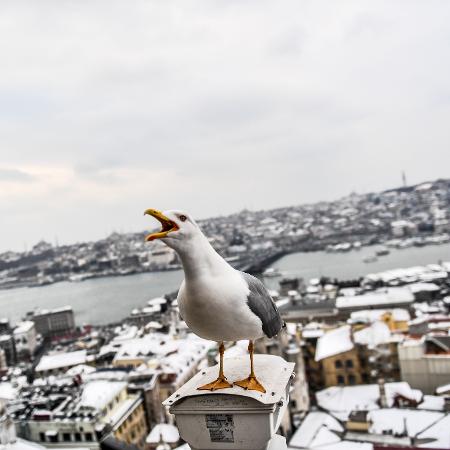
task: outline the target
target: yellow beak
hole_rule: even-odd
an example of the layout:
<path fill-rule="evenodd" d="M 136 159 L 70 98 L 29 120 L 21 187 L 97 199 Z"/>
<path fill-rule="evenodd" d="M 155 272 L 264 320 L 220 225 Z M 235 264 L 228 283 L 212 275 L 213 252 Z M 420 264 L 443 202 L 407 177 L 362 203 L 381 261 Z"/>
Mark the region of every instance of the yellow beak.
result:
<path fill-rule="evenodd" d="M 161 223 L 162 227 L 161 231 L 159 232 L 149 234 L 144 238 L 147 242 L 166 237 L 170 232 L 176 231 L 179 229 L 178 225 L 167 217 L 161 212 L 157 210 L 153 209 L 148 209 L 144 211 L 144 215 L 149 215 L 157 219 Z"/>

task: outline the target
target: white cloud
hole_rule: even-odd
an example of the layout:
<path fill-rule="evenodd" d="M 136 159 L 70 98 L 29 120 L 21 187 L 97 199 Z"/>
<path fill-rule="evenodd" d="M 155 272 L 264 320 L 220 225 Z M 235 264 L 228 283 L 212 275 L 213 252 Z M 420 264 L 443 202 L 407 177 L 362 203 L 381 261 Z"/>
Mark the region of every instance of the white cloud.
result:
<path fill-rule="evenodd" d="M 0 167 L 10 172 L 0 172 L 0 209 L 6 216 L 0 249 L 22 245 L 24 234 L 30 244 L 40 237 L 69 241 L 99 237 L 114 229 L 138 229 L 146 226 L 139 214 L 148 206 L 189 209 L 199 217 L 234 211 L 243 207 L 262 208 L 340 196 L 353 189 L 364 191 L 386 188 L 399 183 L 402 169 L 412 181 L 448 175 L 449 154 L 450 4 L 440 1 L 284 1 L 173 1 L 139 0 L 128 2 L 91 0 L 84 2 L 42 0 L 38 1 L 3 1 L 0 7 L 0 48 Z M 24 220 L 24 210 L 34 213 Z"/>

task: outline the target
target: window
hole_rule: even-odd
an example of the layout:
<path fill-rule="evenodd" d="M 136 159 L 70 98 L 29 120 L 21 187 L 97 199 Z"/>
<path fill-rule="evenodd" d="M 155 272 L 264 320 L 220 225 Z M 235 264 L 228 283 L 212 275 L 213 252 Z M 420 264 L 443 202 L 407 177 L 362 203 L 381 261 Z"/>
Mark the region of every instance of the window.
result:
<path fill-rule="evenodd" d="M 85 434 L 85 440 L 89 442 L 93 441 L 93 437 L 92 433 L 88 432 L 86 433 Z"/>
<path fill-rule="evenodd" d="M 77 432 L 74 433 L 75 439 L 75 441 L 80 442 L 81 440 L 81 433 Z"/>
<path fill-rule="evenodd" d="M 53 443 L 58 442 L 58 435 L 56 432 L 54 435 L 53 433 L 50 437 L 49 435 L 49 441 Z"/>
<path fill-rule="evenodd" d="M 337 382 L 339 385 L 344 384 L 344 377 L 342 375 L 338 375 L 340 376 L 337 376 Z"/>
<path fill-rule="evenodd" d="M 356 379 L 354 375 L 349 375 L 348 378 L 348 383 L 351 385 L 355 385 L 356 383 Z"/>
<path fill-rule="evenodd" d="M 45 440 L 45 433 L 43 432 L 41 432 L 40 431 L 39 436 L 41 442 L 45 442 L 46 438 Z"/>
<path fill-rule="evenodd" d="M 340 360 L 336 360 L 335 363 L 335 368 L 342 368 L 343 364 L 342 366 L 342 361 Z"/>
<path fill-rule="evenodd" d="M 65 442 L 70 442 L 71 440 L 71 434 L 66 432 L 62 434 L 63 440 Z"/>
<path fill-rule="evenodd" d="M 346 367 L 349 368 L 353 368 L 353 361 L 351 359 L 347 359 L 346 362 Z"/>

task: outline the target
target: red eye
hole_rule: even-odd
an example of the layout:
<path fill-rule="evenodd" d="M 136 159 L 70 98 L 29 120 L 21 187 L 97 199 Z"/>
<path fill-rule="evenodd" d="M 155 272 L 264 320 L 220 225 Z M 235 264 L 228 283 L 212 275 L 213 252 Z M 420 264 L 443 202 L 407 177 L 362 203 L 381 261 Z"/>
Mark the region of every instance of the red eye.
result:
<path fill-rule="evenodd" d="M 179 218 L 182 222 L 186 221 L 187 219 L 188 218 L 184 215 L 180 215 Z"/>

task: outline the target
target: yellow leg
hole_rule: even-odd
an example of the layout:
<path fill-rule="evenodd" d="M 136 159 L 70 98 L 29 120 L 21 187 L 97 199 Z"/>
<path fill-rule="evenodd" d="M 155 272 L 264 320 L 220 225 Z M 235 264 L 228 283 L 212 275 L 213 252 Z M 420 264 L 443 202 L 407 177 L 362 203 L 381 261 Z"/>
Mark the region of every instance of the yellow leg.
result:
<path fill-rule="evenodd" d="M 254 350 L 254 346 L 253 341 L 249 341 L 248 350 L 250 355 L 250 359 L 251 371 L 249 376 L 245 379 L 238 381 L 234 382 L 234 384 L 248 390 L 255 390 L 260 392 L 265 393 L 266 391 L 262 384 L 258 381 L 254 372 L 254 364 L 253 360 Z"/>
<path fill-rule="evenodd" d="M 197 388 L 197 390 L 209 390 L 213 391 L 215 390 L 229 388 L 233 387 L 233 385 L 229 383 L 224 375 L 223 368 L 223 360 L 225 349 L 223 342 L 221 342 L 219 346 L 220 359 L 219 368 L 219 373 L 218 378 L 214 381 L 210 383 L 204 385 Z"/>

